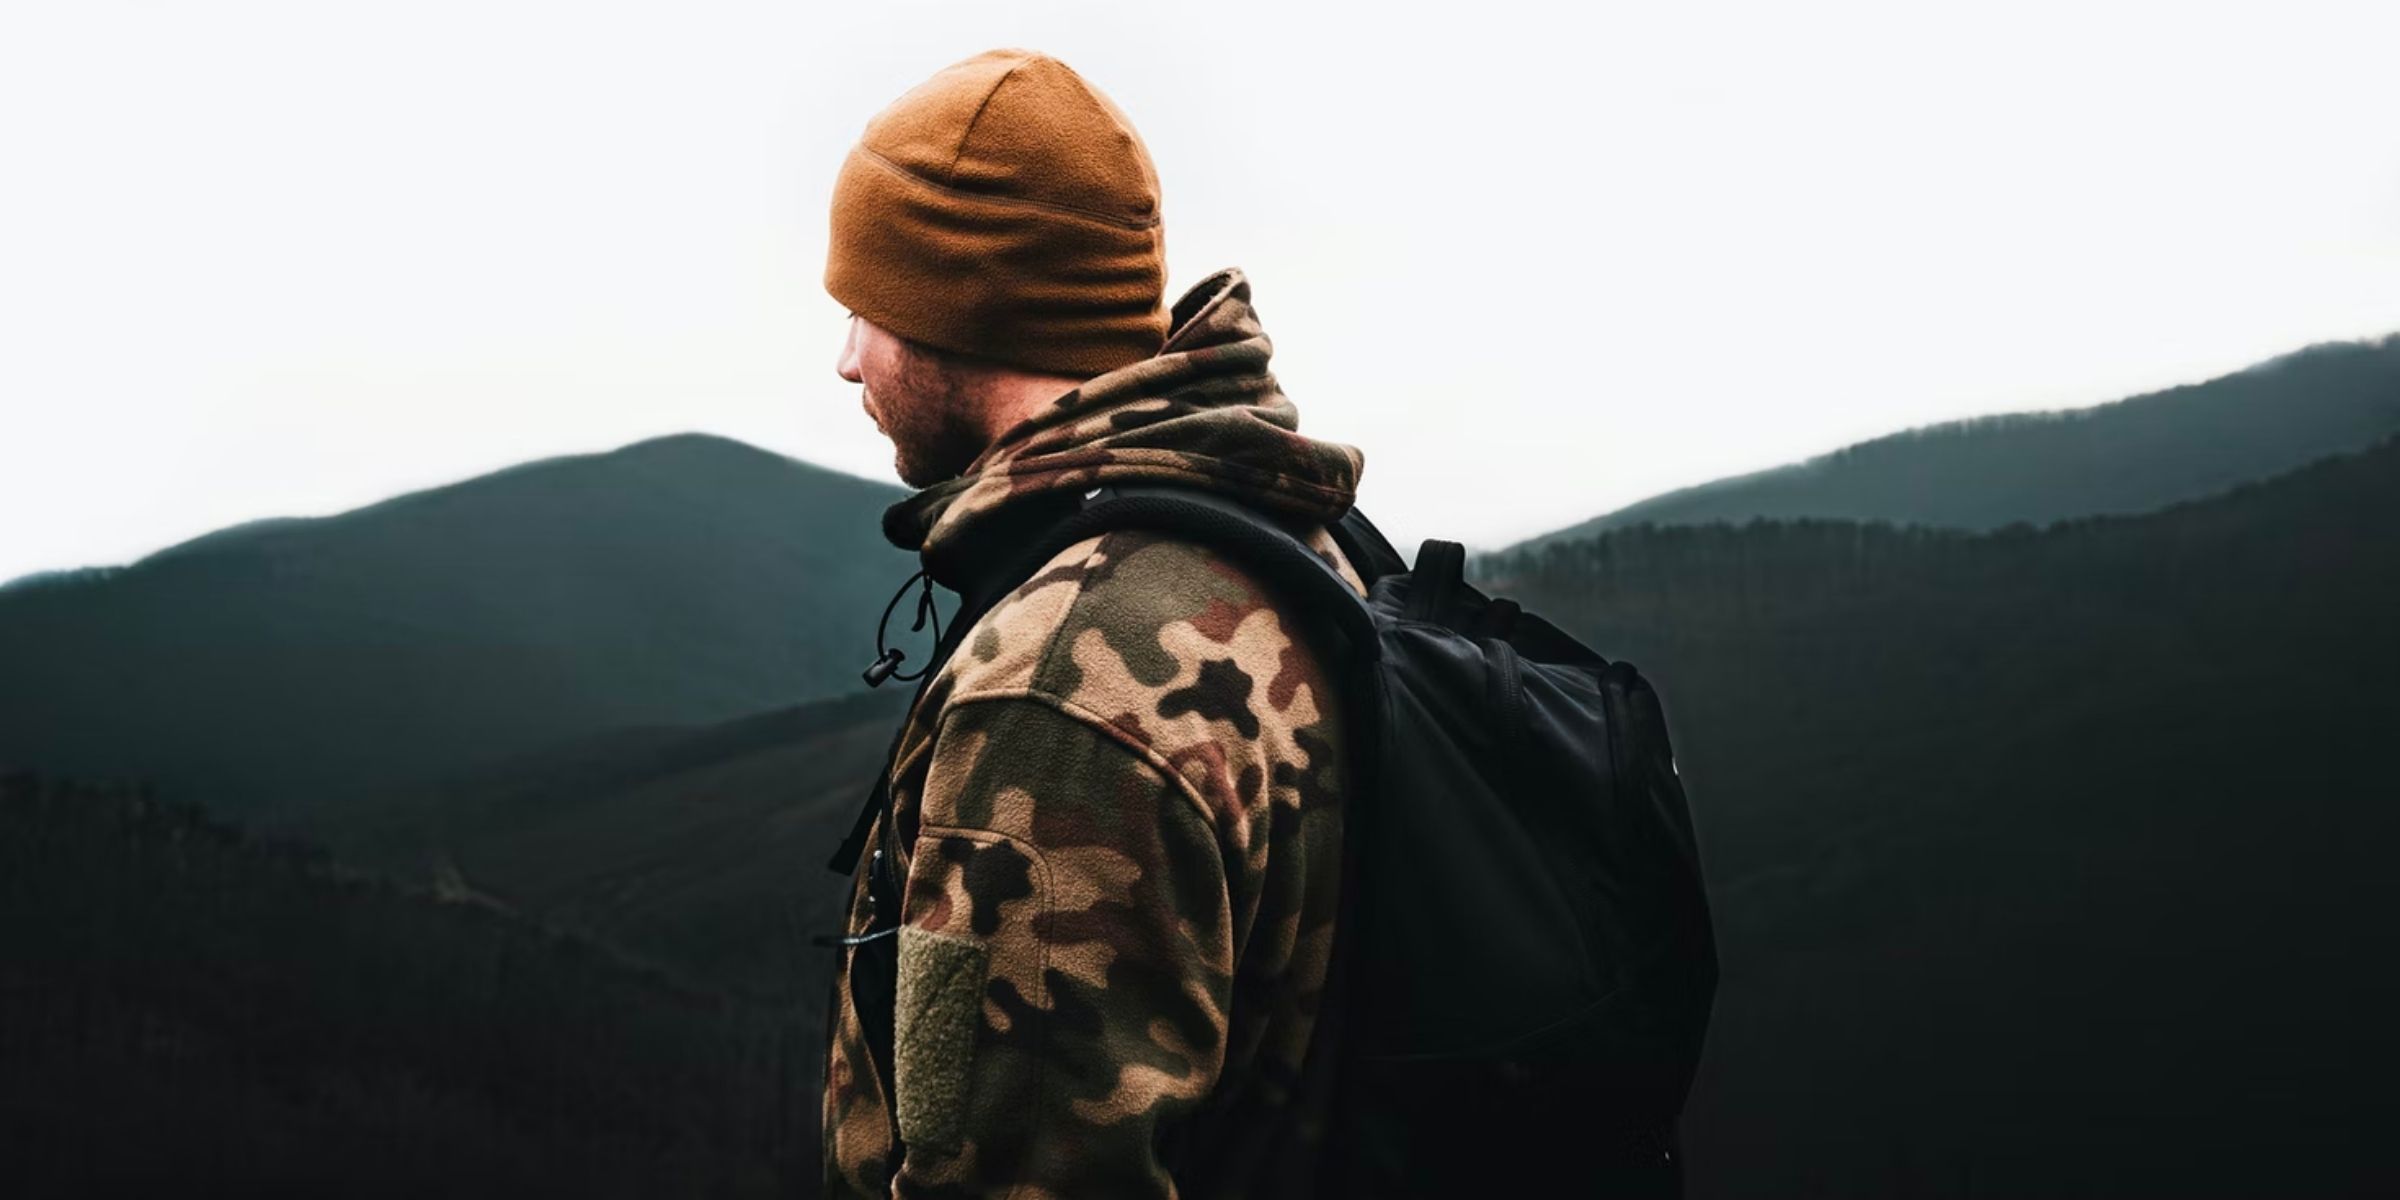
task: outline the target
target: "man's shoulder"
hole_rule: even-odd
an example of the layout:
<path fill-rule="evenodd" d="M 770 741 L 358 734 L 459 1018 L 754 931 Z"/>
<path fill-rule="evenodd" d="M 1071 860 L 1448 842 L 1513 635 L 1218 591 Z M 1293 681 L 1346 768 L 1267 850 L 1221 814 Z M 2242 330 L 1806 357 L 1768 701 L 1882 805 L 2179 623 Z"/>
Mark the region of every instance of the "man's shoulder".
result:
<path fill-rule="evenodd" d="M 1335 739 L 1336 699 L 1329 665 L 1311 644 L 1298 613 L 1249 569 L 1218 549 L 1159 530 L 1123 529 L 1100 534 L 1066 547 L 999 600 L 966 636 L 945 670 L 953 702 L 977 696 L 1034 695 L 1100 725 L 1188 774 L 1240 768 L 1244 759 L 1282 762 L 1320 757 Z M 1337 561 L 1346 578 L 1356 578 L 1321 533 L 1309 543 Z"/>
<path fill-rule="evenodd" d="M 1263 648 L 1314 660 L 1293 601 L 1268 586 L 1251 568 L 1215 547 L 1158 530 L 1134 528 L 1101 533 L 1067 546 L 1000 598 L 966 635 L 949 668 L 959 693 L 986 688 L 1043 688 L 1071 696 L 1093 666 L 1112 665 L 1137 679 L 1161 683 L 1198 659 L 1244 657 Z M 1314 544 L 1346 580 L 1357 579 L 1328 538 Z"/>

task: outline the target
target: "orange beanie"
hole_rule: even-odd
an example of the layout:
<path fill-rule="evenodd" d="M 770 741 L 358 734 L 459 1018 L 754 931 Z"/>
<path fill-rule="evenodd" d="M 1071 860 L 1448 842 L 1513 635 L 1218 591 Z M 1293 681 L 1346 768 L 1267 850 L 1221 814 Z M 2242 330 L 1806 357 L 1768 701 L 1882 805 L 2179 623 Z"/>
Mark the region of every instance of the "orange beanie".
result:
<path fill-rule="evenodd" d="M 876 114 L 840 169 L 833 198 L 825 288 L 852 312 L 913 341 L 1038 371 L 1090 377 L 1156 354 L 1166 333 L 1159 183 L 1145 147 L 1122 110 L 1064 63 L 1031 50 L 991 50 L 947 67 Z"/>

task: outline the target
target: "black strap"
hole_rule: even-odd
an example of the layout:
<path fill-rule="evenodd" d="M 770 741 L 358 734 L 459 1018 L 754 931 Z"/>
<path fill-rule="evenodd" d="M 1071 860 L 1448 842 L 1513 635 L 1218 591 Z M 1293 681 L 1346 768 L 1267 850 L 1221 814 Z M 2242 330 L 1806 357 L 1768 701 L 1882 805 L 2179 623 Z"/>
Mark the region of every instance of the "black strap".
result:
<path fill-rule="evenodd" d="M 1409 572 L 1410 565 L 1361 509 L 1354 507 L 1327 527 L 1328 532 L 1352 567 L 1369 587 L 1384 576 Z"/>
<path fill-rule="evenodd" d="M 1462 543 L 1427 537 L 1420 547 L 1411 579 L 1406 615 L 1411 619 L 1438 623 L 1464 583 L 1464 552 Z"/>
<path fill-rule="evenodd" d="M 829 870 L 846 875 L 855 869 L 857 857 L 863 848 L 875 818 L 883 807 L 888 780 L 889 763 L 887 751 L 887 763 L 856 819 L 851 829 L 826 865 Z M 895 749 L 899 737 L 905 734 L 906 721 L 895 735 Z"/>

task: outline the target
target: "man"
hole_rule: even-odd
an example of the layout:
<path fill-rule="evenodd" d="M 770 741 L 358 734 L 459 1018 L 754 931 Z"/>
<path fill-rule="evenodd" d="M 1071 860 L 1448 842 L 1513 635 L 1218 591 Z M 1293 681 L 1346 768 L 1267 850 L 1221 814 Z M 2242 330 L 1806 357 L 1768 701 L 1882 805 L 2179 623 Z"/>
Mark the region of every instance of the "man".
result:
<path fill-rule="evenodd" d="M 823 1111 L 827 1196 L 1208 1197 L 1306 1196 L 1324 1119 L 1331 1046 L 1327 969 L 1341 869 L 1344 734 L 1329 665 L 1293 636 L 1300 624 L 1254 577 L 1205 547 L 1147 530 L 1122 530 L 1070 545 L 999 599 L 929 682 L 901 732 L 889 779 L 890 829 L 878 818 L 853 875 L 847 932 L 857 938 L 898 924 L 895 936 L 843 946 L 835 981 Z M 997 49 L 946 68 L 875 116 L 843 166 L 834 194 L 826 288 L 854 314 L 838 368 L 895 446 L 898 474 L 917 491 L 884 514 L 886 537 L 919 553 L 929 578 L 960 591 L 1098 484 L 1157 480 L 1208 488 L 1280 516 L 1364 595 L 1324 526 L 1350 508 L 1364 461 L 1359 449 L 1300 435 L 1297 410 L 1266 369 L 1270 349 L 1239 271 L 1214 274 L 1167 308 L 1157 179 L 1143 144 L 1118 106 L 1054 57 Z M 895 878 L 901 913 L 878 912 L 873 875 Z"/>

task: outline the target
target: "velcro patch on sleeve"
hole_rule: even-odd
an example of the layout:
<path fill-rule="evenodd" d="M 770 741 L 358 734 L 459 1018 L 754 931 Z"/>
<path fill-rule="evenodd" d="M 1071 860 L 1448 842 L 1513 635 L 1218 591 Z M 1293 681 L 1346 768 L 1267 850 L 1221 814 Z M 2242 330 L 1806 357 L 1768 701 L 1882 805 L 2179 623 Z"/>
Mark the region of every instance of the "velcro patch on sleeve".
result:
<path fill-rule="evenodd" d="M 898 950 L 894 1072 L 895 1114 L 902 1139 L 913 1148 L 958 1150 L 970 1065 L 982 1015 L 982 997 L 989 965 L 988 952 L 980 942 L 903 925 L 898 934 Z"/>

